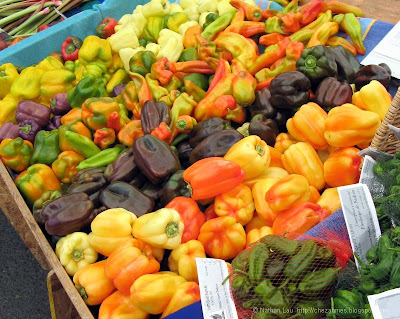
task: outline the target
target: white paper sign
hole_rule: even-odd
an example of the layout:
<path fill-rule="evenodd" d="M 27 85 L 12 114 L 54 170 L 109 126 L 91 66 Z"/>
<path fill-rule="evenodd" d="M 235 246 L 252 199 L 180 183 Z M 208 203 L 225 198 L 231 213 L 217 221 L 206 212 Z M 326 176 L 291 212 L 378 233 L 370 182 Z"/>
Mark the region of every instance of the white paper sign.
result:
<path fill-rule="evenodd" d="M 373 171 L 373 169 L 377 162 L 370 156 L 365 154 L 362 169 L 359 182 L 368 186 L 368 188 L 374 192 L 375 194 L 379 194 L 383 195 L 384 190 L 384 186 L 377 180 Z"/>
<path fill-rule="evenodd" d="M 378 44 L 361 62 L 362 65 L 376 64 L 385 63 L 389 66 L 392 72 L 392 76 L 400 79 L 400 23 L 399 21 Z"/>
<path fill-rule="evenodd" d="M 377 243 L 381 235 L 380 227 L 372 197 L 367 186 L 364 184 L 356 184 L 353 185 L 338 187 L 339 194 L 346 224 L 348 231 L 353 251 L 357 253 L 357 254 L 363 262 L 367 262 L 366 258 L 366 254 L 369 249 Z M 356 261 L 357 267 L 359 267 L 357 260 Z"/>
<path fill-rule="evenodd" d="M 199 282 L 202 308 L 204 319 L 238 319 L 238 317 L 234 302 L 230 290 L 230 285 L 228 279 L 222 286 L 222 282 L 229 276 L 227 265 L 224 260 L 208 258 L 196 258 L 196 262 Z"/>
<path fill-rule="evenodd" d="M 400 312 L 399 308 L 400 302 L 400 288 L 387 291 L 380 294 L 368 296 L 368 299 L 374 319 L 400 319 Z"/>

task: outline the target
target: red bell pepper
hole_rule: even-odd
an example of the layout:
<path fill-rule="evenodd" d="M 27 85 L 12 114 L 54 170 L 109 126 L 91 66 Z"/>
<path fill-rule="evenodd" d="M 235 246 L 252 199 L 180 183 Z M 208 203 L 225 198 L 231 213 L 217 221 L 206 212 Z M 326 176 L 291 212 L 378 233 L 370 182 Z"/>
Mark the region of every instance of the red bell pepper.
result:
<path fill-rule="evenodd" d="M 115 28 L 118 24 L 118 22 L 114 19 L 109 17 L 107 18 L 106 18 L 97 26 L 96 31 L 97 35 L 101 38 L 105 39 L 109 37 L 115 33 Z"/>
<path fill-rule="evenodd" d="M 61 50 L 62 55 L 65 61 L 74 61 L 78 59 L 78 54 L 83 42 L 80 38 L 76 37 L 68 37 L 62 45 Z"/>
<path fill-rule="evenodd" d="M 243 181 L 245 177 L 244 171 L 235 163 L 226 160 L 220 157 L 209 157 L 201 160 L 195 163 L 185 170 L 183 176 L 184 180 L 189 184 L 188 187 L 191 191 L 191 197 L 195 200 L 207 199 L 229 191 L 233 189 Z"/>
<path fill-rule="evenodd" d="M 176 197 L 168 204 L 167 204 L 166 208 L 171 208 L 175 210 L 179 213 L 184 224 L 184 230 L 181 242 L 185 243 L 191 240 L 196 240 L 199 235 L 201 226 L 205 223 L 206 219 L 204 214 L 200 210 L 196 201 L 190 198 L 184 197 Z"/>

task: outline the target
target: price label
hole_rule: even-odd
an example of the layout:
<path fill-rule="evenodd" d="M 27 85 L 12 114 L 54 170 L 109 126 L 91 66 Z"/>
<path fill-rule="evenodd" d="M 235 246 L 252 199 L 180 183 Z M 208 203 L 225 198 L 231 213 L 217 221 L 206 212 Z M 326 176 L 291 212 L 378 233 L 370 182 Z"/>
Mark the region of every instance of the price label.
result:
<path fill-rule="evenodd" d="M 399 309 L 400 299 L 400 288 L 387 291 L 380 294 L 368 296 L 368 299 L 374 319 L 400 319 L 400 313 Z"/>

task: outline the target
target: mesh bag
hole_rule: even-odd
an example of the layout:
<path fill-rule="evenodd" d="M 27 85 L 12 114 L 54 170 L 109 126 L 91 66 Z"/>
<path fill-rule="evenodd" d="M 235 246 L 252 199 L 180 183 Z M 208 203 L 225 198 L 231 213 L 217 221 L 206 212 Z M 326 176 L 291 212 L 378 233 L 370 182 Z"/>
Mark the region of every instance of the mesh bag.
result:
<path fill-rule="evenodd" d="M 229 277 L 232 295 L 237 309 L 239 318 L 323 318 L 330 309 L 330 300 L 337 287 L 339 275 L 346 266 L 348 259 L 352 254 L 350 249 L 346 243 L 339 241 L 327 241 L 299 234 L 288 234 L 285 236 L 271 235 L 264 237 L 239 254 L 232 262 L 232 271 Z"/>

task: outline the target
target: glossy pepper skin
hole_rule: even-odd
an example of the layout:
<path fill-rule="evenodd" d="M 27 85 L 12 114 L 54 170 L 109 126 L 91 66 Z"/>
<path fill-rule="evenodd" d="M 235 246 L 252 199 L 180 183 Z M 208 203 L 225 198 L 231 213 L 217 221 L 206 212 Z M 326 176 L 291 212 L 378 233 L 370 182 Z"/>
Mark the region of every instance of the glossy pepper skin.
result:
<path fill-rule="evenodd" d="M 116 137 L 114 129 L 110 128 L 100 128 L 102 129 L 97 129 L 94 135 L 94 143 L 98 146 L 103 150 L 110 146 L 111 145 L 115 143 Z"/>
<path fill-rule="evenodd" d="M 60 197 L 45 206 L 40 214 L 46 221 L 45 226 L 46 230 L 50 235 L 63 236 L 80 230 L 90 223 L 95 217 L 93 213 L 94 205 L 90 200 L 88 195 L 84 193 L 73 193 L 75 194 L 70 194 Z"/>
<path fill-rule="evenodd" d="M 353 94 L 352 88 L 349 84 L 345 82 L 341 82 L 332 77 L 327 77 L 320 83 L 315 93 L 313 101 L 323 108 L 328 111 L 334 107 L 342 105 L 347 103 L 351 103 Z"/>
<path fill-rule="evenodd" d="M 360 68 L 360 64 L 353 54 L 347 49 L 340 45 L 329 47 L 329 50 L 333 55 L 335 59 L 337 66 L 338 71 L 337 78 L 340 81 L 344 81 L 350 83 L 354 83 L 356 75 Z"/>
<path fill-rule="evenodd" d="M 7 138 L 2 141 L 0 145 L 0 158 L 3 163 L 8 167 L 15 171 L 20 172 L 26 169 L 30 165 L 30 161 L 32 154 L 33 150 L 33 146 L 31 142 L 22 139 L 19 137 L 14 139 Z"/>
<path fill-rule="evenodd" d="M 389 67 L 384 63 L 377 65 L 367 65 L 359 69 L 355 76 L 354 82 L 356 86 L 356 91 L 360 91 L 362 87 L 368 84 L 373 80 L 375 80 L 379 82 L 387 89 L 391 79 L 391 71 Z"/>
<path fill-rule="evenodd" d="M 105 39 L 109 37 L 115 33 L 115 26 L 119 25 L 118 24 L 118 23 L 115 19 L 108 17 L 107 17 L 97 26 L 96 31 L 97 36 L 101 38 Z"/>
<path fill-rule="evenodd" d="M 372 80 L 370 83 L 362 87 L 360 91 L 354 93 L 352 103 L 361 109 L 373 112 L 378 114 L 382 122 L 390 106 L 391 102 L 391 95 L 387 91 L 385 87 L 378 81 Z"/>
<path fill-rule="evenodd" d="M 287 121 L 287 128 L 289 133 L 298 141 L 307 142 L 316 149 L 325 149 L 329 146 L 324 136 L 325 130 L 325 125 L 327 114 L 317 103 L 310 102 L 300 107 L 293 117 Z"/>
<path fill-rule="evenodd" d="M 16 118 L 15 120 L 16 111 L 18 107 L 19 100 L 10 94 L 7 94 L 4 98 L 4 99 L 0 101 L 0 124 L 2 125 L 8 122 L 17 123 Z"/>
<path fill-rule="evenodd" d="M 17 138 L 19 135 L 19 126 L 11 122 L 6 122 L 0 126 L 0 142 L 6 138 L 13 139 Z"/>
<path fill-rule="evenodd" d="M 62 45 L 61 50 L 62 56 L 65 61 L 73 61 L 78 60 L 78 54 L 83 42 L 80 38 L 76 37 L 68 37 L 64 42 Z"/>
<path fill-rule="evenodd" d="M 177 287 L 167 307 L 160 318 L 164 318 L 175 312 L 196 302 L 200 300 L 200 290 L 199 285 L 195 282 L 186 282 Z"/>
<path fill-rule="evenodd" d="M 65 134 L 65 139 L 67 143 L 71 146 L 72 150 L 85 157 L 85 158 L 89 158 L 95 155 L 100 152 L 100 150 L 94 142 L 90 139 L 84 136 L 77 133 L 75 133 L 71 131 L 66 131 Z"/>
<path fill-rule="evenodd" d="M 344 148 L 341 148 L 331 153 L 327 159 L 324 164 L 324 174 L 325 180 L 328 185 L 332 187 L 336 187 L 359 183 L 358 182 L 360 177 L 360 169 L 362 162 L 362 157 L 356 154 L 360 151 L 356 148 L 352 147 L 348 147 Z M 342 174 L 338 174 L 339 171 Z"/>
<path fill-rule="evenodd" d="M 61 185 L 58 179 L 54 173 L 51 168 L 46 165 L 42 164 L 36 164 L 29 167 L 24 171 L 19 174 L 15 181 L 17 187 L 23 195 L 26 200 L 30 203 L 32 203 L 36 200 L 41 197 L 43 193 L 49 190 L 61 190 Z"/>
<path fill-rule="evenodd" d="M 359 295 L 350 291 L 344 290 L 338 290 L 335 297 L 333 299 L 333 303 L 335 311 L 340 311 L 340 310 L 344 313 L 348 314 L 348 318 L 350 318 L 356 315 L 355 310 L 361 309 L 362 305 L 362 301 Z"/>
<path fill-rule="evenodd" d="M 187 185 L 183 178 L 183 170 L 178 170 L 178 171 L 174 173 L 163 187 L 161 191 L 161 202 L 163 206 L 164 206 L 171 202 L 174 198 L 181 197 L 190 197 L 190 191 L 187 187 Z"/>
<path fill-rule="evenodd" d="M 224 159 L 235 163 L 239 165 L 245 173 L 245 179 L 249 179 L 257 176 L 269 166 L 270 160 L 270 155 L 268 145 L 259 137 L 255 135 L 250 136 L 245 138 L 233 145 L 224 157 Z"/>
<path fill-rule="evenodd" d="M 167 249 L 174 249 L 180 245 L 184 227 L 184 225 L 179 214 L 176 210 L 169 208 L 163 208 L 158 211 L 141 216 L 135 222 L 132 229 L 132 233 L 134 237 L 142 240 L 145 242 L 150 244 L 155 247 Z"/>
<path fill-rule="evenodd" d="M 363 110 L 351 104 L 345 104 L 343 105 L 332 109 L 328 114 L 326 124 L 325 137 L 329 145 L 337 147 L 348 147 L 358 145 L 362 148 L 366 147 L 372 140 L 376 132 L 380 125 L 380 118 L 378 114 L 373 112 Z"/>
<path fill-rule="evenodd" d="M 194 147 L 199 144 L 206 138 L 216 132 L 231 128 L 230 123 L 226 120 L 216 117 L 214 117 L 199 123 L 190 133 L 189 136 L 189 142 L 192 147 Z"/>
<path fill-rule="evenodd" d="M 81 269 L 74 275 L 73 279 L 75 286 L 80 294 L 84 300 L 86 304 L 91 305 L 98 305 L 102 303 L 105 299 L 113 293 L 116 289 L 111 280 L 105 276 L 104 268 L 106 261 L 101 261 L 96 263 L 89 265 Z"/>
<path fill-rule="evenodd" d="M 249 134 L 258 136 L 269 145 L 272 146 L 274 145 L 276 138 L 279 133 L 277 125 L 275 121 L 271 119 L 266 118 L 263 114 L 257 114 L 251 119 L 249 127 Z"/>
<path fill-rule="evenodd" d="M 207 26 L 201 34 L 202 37 L 207 40 L 214 40 L 214 39 L 219 32 L 224 30 L 229 25 L 235 14 L 235 13 L 236 12 L 232 11 L 222 15 L 214 21 Z"/>
<path fill-rule="evenodd" d="M 124 242 L 132 239 L 131 230 L 132 232 L 132 225 L 137 218 L 135 214 L 122 208 L 115 208 L 106 210 L 97 215 L 91 224 L 91 232 L 88 236 L 89 243 L 95 250 L 105 256 L 108 256 Z"/>
<path fill-rule="evenodd" d="M 73 149 L 71 145 L 68 142 L 65 137 L 65 132 L 70 131 L 86 137 L 91 140 L 92 136 L 90 130 L 80 121 L 76 121 L 69 124 L 65 124 L 60 126 L 58 130 L 59 132 L 59 145 L 61 150 L 64 151 L 72 151 Z"/>
<path fill-rule="evenodd" d="M 90 157 L 86 159 L 79 163 L 78 167 L 77 165 L 77 170 L 82 170 L 87 168 L 98 167 L 102 167 L 106 166 L 116 160 L 121 152 L 122 152 L 126 149 L 124 145 L 119 144 L 115 146 L 116 147 L 106 149 L 101 151 L 93 156 Z"/>
<path fill-rule="evenodd" d="M 18 106 L 15 113 L 15 120 L 20 123 L 25 120 L 35 120 L 42 128 L 49 123 L 50 119 L 51 112 L 49 108 L 41 104 L 36 103 L 32 101 L 22 101 L 18 103 Z"/>
<path fill-rule="evenodd" d="M 28 67 L 23 70 L 20 74 L 13 82 L 10 88 L 10 93 L 16 98 L 22 100 L 32 100 L 40 96 L 40 80 L 44 72 L 43 70 L 38 67 Z"/>
<path fill-rule="evenodd" d="M 85 125 L 92 130 L 96 130 L 104 128 L 107 126 L 107 122 L 110 116 L 114 112 L 119 112 L 120 108 L 118 104 L 114 99 L 106 97 L 100 98 L 90 98 L 86 100 L 82 105 L 82 119 Z"/>
<path fill-rule="evenodd" d="M 118 140 L 123 144 L 126 146 L 131 147 L 134 143 L 137 138 L 144 136 L 144 131 L 143 133 L 141 122 L 140 120 L 133 120 L 128 123 L 119 131 L 118 136 Z"/>
<path fill-rule="evenodd" d="M 13 64 L 9 63 L 6 63 L 0 66 L 0 99 L 2 99 L 10 92 L 10 88 L 15 79 L 17 78 L 19 74 L 17 70 Z"/>
<path fill-rule="evenodd" d="M 202 243 L 197 240 L 190 240 L 189 242 L 183 243 L 173 250 L 170 255 L 168 259 L 168 266 L 170 270 L 176 273 L 184 278 L 189 281 L 193 281 L 198 283 L 198 278 L 196 262 L 195 258 L 205 258 L 205 251 Z"/>
<path fill-rule="evenodd" d="M 316 203 L 321 206 L 322 209 L 326 209 L 331 214 L 335 213 L 341 206 L 341 204 L 337 188 L 327 188 L 321 195 L 317 202 Z"/>
<path fill-rule="evenodd" d="M 150 51 L 139 51 L 131 58 L 129 62 L 130 70 L 131 72 L 140 74 L 145 77 L 147 73 L 150 73 L 152 65 L 157 61 L 156 57 L 154 53 Z"/>
<path fill-rule="evenodd" d="M 200 234 L 198 239 L 203 245 L 207 254 L 208 255 L 214 258 L 218 258 L 226 260 L 236 257 L 245 247 L 246 243 L 246 235 L 243 227 L 235 218 L 228 216 L 220 217 L 208 220 L 202 227 L 200 230 Z"/>
<path fill-rule="evenodd" d="M 325 45 L 330 37 L 336 34 L 339 30 L 339 25 L 335 22 L 327 22 L 323 24 L 319 27 L 319 28 L 315 30 L 308 43 L 308 48 L 313 47 L 319 45 Z"/>
<path fill-rule="evenodd" d="M 132 303 L 141 310 L 151 314 L 161 314 L 167 307 L 172 298 L 173 294 L 180 285 L 186 282 L 184 278 L 172 272 L 164 271 L 154 274 L 150 274 L 144 275 L 137 279 L 130 289 L 130 295 Z"/>
<path fill-rule="evenodd" d="M 34 148 L 32 156 L 30 162 L 31 165 L 39 163 L 51 165 L 57 158 L 61 151 L 59 147 L 59 135 L 58 130 L 48 131 L 43 130 L 37 133 L 35 140 Z"/>
<path fill-rule="evenodd" d="M 101 304 L 98 317 L 100 319 L 118 319 L 130 316 L 136 319 L 147 319 L 149 315 L 145 312 L 141 310 L 134 306 L 130 300 L 130 296 L 126 295 L 121 292 L 117 290 L 104 300 Z"/>
<path fill-rule="evenodd" d="M 107 40 L 101 39 L 99 37 L 91 35 L 91 36 L 86 37 L 79 52 L 79 61 L 82 65 L 86 65 L 91 62 L 99 62 L 104 63 L 105 66 L 108 67 L 112 64 L 112 52 L 111 47 Z"/>
<path fill-rule="evenodd" d="M 207 199 L 231 190 L 241 183 L 245 179 L 245 174 L 238 164 L 232 162 L 219 157 L 212 157 L 210 158 L 202 159 L 186 169 L 183 175 L 184 180 L 189 184 L 191 192 L 191 197 L 195 200 Z"/>
<path fill-rule="evenodd" d="M 72 108 L 81 107 L 87 98 L 104 97 L 108 96 L 104 82 L 101 78 L 97 78 L 92 75 L 88 75 L 79 82 L 75 88 L 68 92 L 68 100 L 70 103 Z"/>
<path fill-rule="evenodd" d="M 277 212 L 272 210 L 268 203 L 266 199 L 266 195 L 269 190 L 277 183 L 278 179 L 274 178 L 264 178 L 256 182 L 252 188 L 252 194 L 254 199 L 255 209 L 257 213 L 258 218 L 263 222 L 263 225 L 272 226 L 273 222 L 277 216 Z M 246 232 L 248 230 L 246 224 Z"/>
<path fill-rule="evenodd" d="M 273 233 L 272 228 L 268 226 L 264 226 L 258 229 L 253 229 L 247 232 L 247 242 L 246 247 L 248 247 L 252 244 L 258 241 L 262 238 L 266 236 L 274 234 Z"/>
<path fill-rule="evenodd" d="M 64 151 L 58 155 L 57 159 L 52 163 L 52 169 L 60 181 L 67 184 L 71 183 L 73 177 L 77 172 L 77 167 L 85 158 L 81 155 L 73 151 Z"/>
<path fill-rule="evenodd" d="M 132 238 L 124 242 L 113 251 L 108 258 L 105 264 L 105 274 L 114 284 L 117 289 L 125 294 L 128 294 L 133 283 L 141 276 L 147 274 L 159 272 L 160 265 L 156 259 L 152 256 L 152 249 L 150 245 L 138 239 Z"/>
<path fill-rule="evenodd" d="M 361 26 L 359 21 L 356 17 L 354 13 L 346 13 L 343 20 L 341 24 L 342 29 L 348 34 L 354 45 L 356 49 L 359 54 L 364 55 L 366 51 L 362 38 L 362 33 Z"/>
<path fill-rule="evenodd" d="M 183 222 L 184 226 L 184 231 L 182 235 L 181 243 L 185 243 L 191 240 L 194 240 L 198 238 L 201 226 L 205 223 L 205 216 L 200 210 L 196 201 L 190 198 L 184 197 L 176 197 L 164 207 L 173 209 L 179 213 Z"/>

